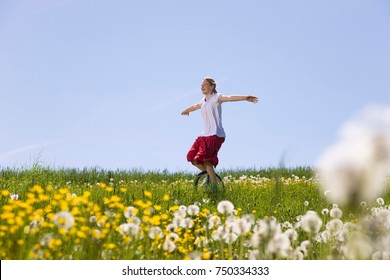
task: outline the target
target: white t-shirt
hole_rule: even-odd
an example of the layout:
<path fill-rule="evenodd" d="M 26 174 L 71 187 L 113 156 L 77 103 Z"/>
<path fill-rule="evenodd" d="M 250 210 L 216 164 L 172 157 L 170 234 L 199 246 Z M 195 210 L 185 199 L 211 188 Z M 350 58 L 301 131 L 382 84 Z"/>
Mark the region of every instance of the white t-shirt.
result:
<path fill-rule="evenodd" d="M 209 136 L 216 135 L 219 137 L 225 137 L 225 133 L 222 124 L 222 110 L 221 103 L 219 99 L 222 94 L 220 93 L 214 93 L 207 98 L 207 101 L 204 96 L 198 103 L 201 107 L 201 112 L 204 122 L 204 130 L 201 136 Z"/>

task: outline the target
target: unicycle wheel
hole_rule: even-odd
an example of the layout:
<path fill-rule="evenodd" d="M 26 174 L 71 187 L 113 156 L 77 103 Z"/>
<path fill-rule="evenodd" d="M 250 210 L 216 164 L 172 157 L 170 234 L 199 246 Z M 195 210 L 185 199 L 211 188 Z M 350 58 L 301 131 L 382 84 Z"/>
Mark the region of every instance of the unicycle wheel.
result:
<path fill-rule="evenodd" d="M 196 188 L 197 190 L 199 186 L 202 187 L 204 187 L 210 185 L 211 181 L 211 180 L 207 172 L 208 171 L 201 171 L 196 177 L 194 181 L 195 190 Z M 217 174 L 216 175 L 218 181 L 218 185 L 221 185 L 224 189 L 224 186 L 222 178 Z"/>

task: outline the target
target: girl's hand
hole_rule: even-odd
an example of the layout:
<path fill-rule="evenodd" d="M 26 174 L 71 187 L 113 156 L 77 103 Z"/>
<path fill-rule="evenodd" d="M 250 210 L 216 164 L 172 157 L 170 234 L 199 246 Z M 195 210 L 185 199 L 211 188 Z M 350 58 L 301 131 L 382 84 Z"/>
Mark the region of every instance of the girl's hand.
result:
<path fill-rule="evenodd" d="M 180 114 L 183 115 L 189 116 L 189 114 L 188 110 L 185 110 Z"/>
<path fill-rule="evenodd" d="M 249 103 L 250 102 L 257 103 L 258 102 L 258 98 L 255 96 L 247 96 L 246 99 Z"/>

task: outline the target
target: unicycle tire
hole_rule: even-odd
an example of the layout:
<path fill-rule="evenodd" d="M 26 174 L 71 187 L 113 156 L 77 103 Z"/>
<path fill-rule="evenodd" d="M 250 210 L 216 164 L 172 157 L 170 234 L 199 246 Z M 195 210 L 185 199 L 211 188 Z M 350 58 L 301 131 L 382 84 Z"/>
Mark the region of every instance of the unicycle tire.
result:
<path fill-rule="evenodd" d="M 208 171 L 203 171 L 198 174 L 197 175 L 194 181 L 194 185 L 196 190 L 197 190 L 199 186 L 204 187 L 210 184 L 211 180 L 207 172 Z M 224 186 L 222 178 L 217 174 L 216 175 L 217 179 L 220 186 L 221 185 L 224 189 Z"/>

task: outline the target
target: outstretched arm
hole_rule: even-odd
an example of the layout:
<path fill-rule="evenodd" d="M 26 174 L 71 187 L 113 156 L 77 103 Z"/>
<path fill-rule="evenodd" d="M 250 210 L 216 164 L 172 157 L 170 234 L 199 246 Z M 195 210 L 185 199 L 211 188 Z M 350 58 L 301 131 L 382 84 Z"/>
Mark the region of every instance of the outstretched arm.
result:
<path fill-rule="evenodd" d="M 201 108 L 202 107 L 198 104 L 195 104 L 191 106 L 186 109 L 180 114 L 185 115 L 187 115 L 188 116 L 190 112 L 192 112 Z"/>
<path fill-rule="evenodd" d="M 246 101 L 256 103 L 258 102 L 258 98 L 255 96 L 245 95 L 247 96 L 241 95 L 232 95 L 228 96 L 221 96 L 220 98 L 220 102 L 227 102 L 242 101 Z"/>

